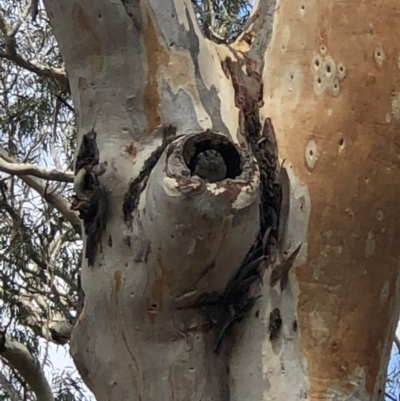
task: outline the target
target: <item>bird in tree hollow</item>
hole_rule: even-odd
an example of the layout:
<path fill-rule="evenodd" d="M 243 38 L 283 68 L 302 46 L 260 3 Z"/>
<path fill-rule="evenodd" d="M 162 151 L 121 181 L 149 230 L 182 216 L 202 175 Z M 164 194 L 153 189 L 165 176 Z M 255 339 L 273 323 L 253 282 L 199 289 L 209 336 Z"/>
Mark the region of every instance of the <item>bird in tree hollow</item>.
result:
<path fill-rule="evenodd" d="M 209 149 L 199 153 L 196 157 L 194 169 L 193 171 L 193 175 L 196 175 L 201 178 L 208 182 L 213 183 L 225 179 L 227 175 L 227 167 L 223 157 L 217 150 L 213 149 Z"/>

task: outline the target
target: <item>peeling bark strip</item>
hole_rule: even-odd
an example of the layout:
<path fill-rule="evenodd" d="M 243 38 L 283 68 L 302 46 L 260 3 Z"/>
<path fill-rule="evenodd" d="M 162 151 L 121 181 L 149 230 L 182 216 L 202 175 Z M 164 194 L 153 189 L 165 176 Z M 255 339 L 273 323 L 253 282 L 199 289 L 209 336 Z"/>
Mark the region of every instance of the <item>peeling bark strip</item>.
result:
<path fill-rule="evenodd" d="M 301 248 L 302 244 L 300 244 L 283 262 L 274 267 L 270 277 L 270 284 L 273 288 L 277 283 L 280 279 L 280 287 L 282 292 L 285 289 L 288 283 L 290 269 L 291 269 Z"/>
<path fill-rule="evenodd" d="M 106 164 L 99 165 L 99 152 L 96 141 L 96 132 L 93 130 L 84 135 L 79 150 L 76 162 L 74 187 L 76 194 L 71 209 L 79 211 L 79 216 L 83 221 L 86 237 L 86 241 L 85 256 L 88 260 L 89 266 L 94 264 L 95 258 L 102 234 L 106 227 L 107 213 L 107 193 L 104 187 L 99 181 L 98 177 L 105 172 Z"/>
<path fill-rule="evenodd" d="M 233 62 L 229 57 L 222 63 L 222 67 L 226 75 L 231 78 L 235 93 L 235 104 L 239 109 L 239 124 L 242 136 L 245 140 L 242 146 L 249 146 L 259 165 L 261 174 L 262 218 L 260 230 L 260 239 L 262 239 L 267 229 L 271 226 L 271 239 L 278 243 L 278 219 L 280 214 L 282 194 L 279 174 L 280 170 L 277 145 L 274 129 L 271 120 L 267 117 L 262 128 L 260 120 L 259 109 L 263 104 L 263 84 L 260 76 L 255 70 L 254 62 L 248 58 L 244 60 L 246 73 L 243 70 L 240 62 Z"/>
<path fill-rule="evenodd" d="M 133 218 L 132 214 L 134 210 L 136 210 L 139 200 L 140 195 L 146 186 L 151 172 L 157 163 L 166 148 L 176 137 L 176 128 L 171 126 L 163 128 L 163 136 L 162 145 L 153 152 L 145 162 L 143 167 L 138 176 L 130 184 L 128 190 L 125 195 L 123 206 L 123 213 L 125 222 L 130 226 Z"/>
<path fill-rule="evenodd" d="M 214 292 L 204 294 L 191 306 L 199 309 L 208 319 L 214 330 L 214 351 L 218 351 L 224 336 L 234 323 L 242 319 L 252 308 L 258 298 L 251 291 L 253 284 L 262 277 L 264 269 L 275 262 L 278 253 L 279 239 L 278 221 L 281 207 L 282 191 L 280 180 L 280 169 L 277 145 L 274 130 L 270 119 L 266 119 L 263 129 L 260 121 L 259 108 L 262 104 L 263 90 L 261 79 L 250 59 L 246 59 L 246 73 L 245 75 L 239 63 L 234 63 L 228 58 L 221 64 L 226 74 L 231 77 L 235 92 L 235 104 L 240 109 L 239 118 L 241 133 L 244 139 L 242 146 L 249 146 L 260 167 L 261 181 L 260 227 L 258 238 L 239 268 L 236 274 L 232 276 L 225 290 L 222 294 Z M 282 290 L 286 287 L 290 268 L 300 249 L 299 246 L 282 266 L 278 266 L 276 270 L 282 278 L 281 285 Z M 270 327 L 271 337 L 275 339 L 282 323 L 278 309 L 274 314 Z"/>
<path fill-rule="evenodd" d="M 235 104 L 239 109 L 239 125 L 244 141 L 241 146 L 249 146 L 259 165 L 261 177 L 260 231 L 257 241 L 243 262 L 239 271 L 232 279 L 224 297 L 233 300 L 243 306 L 243 300 L 250 291 L 250 287 L 257 279 L 262 277 L 264 267 L 274 263 L 277 255 L 280 240 L 278 226 L 281 209 L 282 191 L 280 180 L 280 169 L 276 139 L 274 130 L 271 120 L 267 117 L 262 128 L 260 120 L 259 109 L 263 104 L 263 84 L 260 76 L 255 70 L 254 62 L 248 58 L 244 60 L 246 73 L 243 71 L 241 63 L 233 61 L 228 57 L 222 64 L 222 68 L 227 76 L 231 78 L 235 93 Z M 300 248 L 294 252 L 294 259 Z M 250 308 L 245 307 L 244 312 Z"/>

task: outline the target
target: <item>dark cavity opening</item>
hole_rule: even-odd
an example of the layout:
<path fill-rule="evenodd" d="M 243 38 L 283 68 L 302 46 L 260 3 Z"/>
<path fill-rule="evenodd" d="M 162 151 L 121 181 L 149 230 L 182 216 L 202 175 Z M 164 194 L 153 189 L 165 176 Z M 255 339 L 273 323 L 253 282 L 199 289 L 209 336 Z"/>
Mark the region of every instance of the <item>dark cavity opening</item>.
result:
<path fill-rule="evenodd" d="M 210 149 L 217 151 L 223 157 L 226 167 L 226 178 L 233 179 L 242 174 L 242 161 L 239 152 L 233 144 L 229 142 L 228 138 L 213 136 L 206 138 L 202 135 L 201 137 L 197 137 L 187 140 L 183 154 L 185 162 L 191 173 L 193 175 L 194 172 L 196 159 L 199 154 Z"/>

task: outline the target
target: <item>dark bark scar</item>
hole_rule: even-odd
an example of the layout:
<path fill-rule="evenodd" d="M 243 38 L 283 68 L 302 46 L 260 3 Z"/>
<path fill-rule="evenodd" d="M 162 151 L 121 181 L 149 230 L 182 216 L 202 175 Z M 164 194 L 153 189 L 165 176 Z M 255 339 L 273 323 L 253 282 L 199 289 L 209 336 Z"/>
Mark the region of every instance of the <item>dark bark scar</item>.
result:
<path fill-rule="evenodd" d="M 123 204 L 123 214 L 125 222 L 130 226 L 133 218 L 132 213 L 136 209 L 139 202 L 140 195 L 146 186 L 151 172 L 157 163 L 166 148 L 175 138 L 177 128 L 170 126 L 164 128 L 162 143 L 160 147 L 156 149 L 144 163 L 143 167 L 139 174 L 130 184 L 127 192 L 126 192 Z"/>
<path fill-rule="evenodd" d="M 94 264 L 98 248 L 101 247 L 100 239 L 102 234 L 106 227 L 107 215 L 107 193 L 105 188 L 100 182 L 98 177 L 104 173 L 106 168 L 106 163 L 99 164 L 99 152 L 96 141 L 96 132 L 93 130 L 84 135 L 78 153 L 75 169 L 75 179 L 74 184 L 75 194 L 71 209 L 78 211 L 80 217 L 83 221 L 86 238 L 85 256 L 88 260 L 89 267 Z"/>

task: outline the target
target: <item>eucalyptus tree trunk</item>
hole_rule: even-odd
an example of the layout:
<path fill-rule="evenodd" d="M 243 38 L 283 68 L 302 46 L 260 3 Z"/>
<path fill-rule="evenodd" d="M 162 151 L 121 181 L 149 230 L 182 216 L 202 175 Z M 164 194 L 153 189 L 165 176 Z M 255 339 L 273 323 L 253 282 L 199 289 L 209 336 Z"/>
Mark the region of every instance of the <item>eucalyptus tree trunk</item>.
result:
<path fill-rule="evenodd" d="M 65 61 L 74 102 L 78 114 L 79 142 L 75 172 L 76 206 L 84 223 L 85 239 L 82 285 L 85 304 L 71 336 L 71 351 L 81 375 L 98 400 L 352 400 L 382 400 L 391 340 L 398 315 L 399 188 L 395 185 L 399 162 L 398 132 L 400 116 L 399 6 L 396 0 L 377 3 L 373 1 L 258 1 L 245 33 L 231 46 L 213 44 L 201 36 L 189 0 L 44 1 Z"/>

